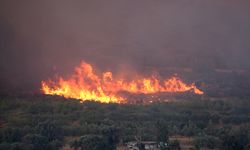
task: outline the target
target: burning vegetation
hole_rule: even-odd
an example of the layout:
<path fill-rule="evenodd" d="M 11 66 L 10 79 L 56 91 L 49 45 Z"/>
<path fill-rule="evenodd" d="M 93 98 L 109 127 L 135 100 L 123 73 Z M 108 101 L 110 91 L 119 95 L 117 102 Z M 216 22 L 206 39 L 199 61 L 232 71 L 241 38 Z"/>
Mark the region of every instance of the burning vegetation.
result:
<path fill-rule="evenodd" d="M 68 78 L 58 77 L 54 80 L 41 81 L 42 89 L 43 94 L 55 95 L 59 95 L 68 98 L 74 98 L 82 100 L 93 100 L 107 103 L 111 102 L 120 103 L 125 103 L 127 100 L 127 98 L 121 95 L 122 92 L 127 92 L 133 94 L 145 94 L 168 93 L 178 93 L 191 91 L 196 94 L 202 95 L 204 92 L 197 88 L 194 83 L 190 84 L 184 83 L 181 79 L 176 76 L 173 76 L 168 79 L 162 79 L 154 75 L 147 77 L 141 75 L 137 75 L 131 80 L 126 79 L 124 76 L 115 77 L 112 72 L 105 72 L 98 76 L 92 66 L 86 62 L 82 62 L 79 66 L 75 68 L 75 72 Z"/>

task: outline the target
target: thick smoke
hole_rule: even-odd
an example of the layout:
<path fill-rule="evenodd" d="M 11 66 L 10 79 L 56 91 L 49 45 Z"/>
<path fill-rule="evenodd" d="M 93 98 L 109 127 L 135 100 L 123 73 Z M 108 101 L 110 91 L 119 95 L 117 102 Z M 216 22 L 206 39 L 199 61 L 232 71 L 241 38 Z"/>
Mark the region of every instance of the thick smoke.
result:
<path fill-rule="evenodd" d="M 41 80 L 46 79 L 58 73 L 67 74 L 76 65 L 82 60 L 92 63 L 100 68 L 105 69 L 129 68 L 133 68 L 141 70 L 146 67 L 158 68 L 163 67 L 190 68 L 198 70 L 206 68 L 239 69 L 250 69 L 250 21 L 249 17 L 250 11 L 250 0 L 214 0 L 205 1 L 197 0 L 159 0 L 155 1 L 151 0 L 110 0 L 106 1 L 96 0 L 73 1 L 61 0 L 43 0 L 17 1 L 1 0 L 0 5 L 0 67 L 1 71 L 0 80 L 1 88 L 14 87 L 30 87 L 38 89 Z"/>

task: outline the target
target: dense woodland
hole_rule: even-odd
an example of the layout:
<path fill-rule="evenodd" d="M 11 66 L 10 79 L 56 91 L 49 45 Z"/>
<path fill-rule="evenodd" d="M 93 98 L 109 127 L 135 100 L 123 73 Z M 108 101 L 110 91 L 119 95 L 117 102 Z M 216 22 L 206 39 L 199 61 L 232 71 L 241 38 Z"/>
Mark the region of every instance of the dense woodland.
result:
<path fill-rule="evenodd" d="M 125 104 L 105 104 L 89 101 L 80 104 L 78 100 L 67 99 L 55 96 L 34 95 L 32 96 L 2 96 L 0 102 L 0 150 L 19 150 L 23 149 L 38 150 L 53 150 L 60 149 L 68 145 L 73 149 L 94 150 L 109 150 L 116 149 L 117 145 L 122 145 L 130 141 L 134 141 L 138 138 L 145 141 L 169 142 L 169 137 L 176 135 L 180 135 L 194 138 L 193 144 L 195 149 L 210 148 L 208 149 L 236 150 L 250 149 L 250 101 L 247 99 L 235 99 L 237 98 L 209 100 L 208 98 L 193 98 L 183 100 L 179 99 L 175 101 L 166 103 L 136 104 L 137 105 Z M 163 149 L 180 149 L 178 141 L 173 142 Z M 176 146 L 171 148 L 171 144 Z"/>

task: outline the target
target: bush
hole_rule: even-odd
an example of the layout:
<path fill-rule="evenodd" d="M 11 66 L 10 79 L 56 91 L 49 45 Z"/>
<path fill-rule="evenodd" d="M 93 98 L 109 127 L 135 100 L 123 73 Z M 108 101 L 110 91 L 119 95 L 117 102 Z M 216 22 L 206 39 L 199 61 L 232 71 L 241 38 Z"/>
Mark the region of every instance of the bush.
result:
<path fill-rule="evenodd" d="M 61 126 L 60 126 L 53 121 L 50 121 L 48 120 L 44 122 L 38 124 L 36 128 L 37 132 L 43 136 L 47 137 L 49 141 L 52 141 L 57 139 L 60 140 L 63 138 L 63 134 L 62 131 Z"/>
<path fill-rule="evenodd" d="M 74 141 L 71 143 L 71 147 L 75 149 L 79 149 L 78 148 L 86 150 L 113 150 L 111 149 L 110 149 L 110 145 L 108 145 L 108 142 L 106 138 L 100 135 L 85 135 L 81 137 L 80 140 L 76 141 Z"/>
<path fill-rule="evenodd" d="M 51 150 L 56 150 L 60 149 L 63 145 L 64 144 L 60 141 L 58 140 L 54 140 L 50 142 L 48 146 L 48 149 Z"/>
<path fill-rule="evenodd" d="M 48 145 L 49 141 L 48 138 L 39 134 L 29 134 L 25 136 L 24 136 L 22 140 L 31 150 L 44 150 L 48 149 Z"/>
<path fill-rule="evenodd" d="M 206 148 L 215 149 L 213 148 L 218 147 L 220 140 L 219 142 L 219 138 L 211 136 L 205 135 L 201 135 L 197 137 L 196 136 L 194 143 L 195 143 L 195 147 L 199 149 L 199 148 L 204 147 L 202 148 Z"/>
<path fill-rule="evenodd" d="M 224 150 L 236 150 L 234 149 L 240 150 L 244 150 L 249 148 L 250 142 L 250 136 L 249 129 L 244 128 L 240 128 L 242 129 L 233 130 L 228 133 L 225 134 L 222 138 L 221 149 Z"/>
<path fill-rule="evenodd" d="M 2 141 L 9 142 L 7 143 L 17 142 L 21 141 L 21 132 L 19 128 L 11 127 L 7 127 L 9 128 L 3 128 L 5 129 L 1 130 L 1 136 L 0 136 Z"/>

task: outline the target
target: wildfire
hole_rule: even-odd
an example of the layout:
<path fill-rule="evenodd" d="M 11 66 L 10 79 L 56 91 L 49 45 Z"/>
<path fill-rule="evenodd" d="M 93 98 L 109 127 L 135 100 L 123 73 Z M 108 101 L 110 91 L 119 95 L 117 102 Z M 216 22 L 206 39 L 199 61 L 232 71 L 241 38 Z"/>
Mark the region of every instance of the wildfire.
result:
<path fill-rule="evenodd" d="M 185 83 L 179 78 L 175 76 L 165 80 L 161 80 L 160 78 L 155 76 L 145 77 L 139 75 L 135 76 L 133 80 L 128 80 L 123 77 L 114 77 L 112 72 L 105 72 L 101 75 L 98 76 L 94 71 L 92 66 L 86 62 L 82 62 L 79 66 L 75 68 L 75 73 L 66 79 L 59 77 L 53 81 L 53 80 L 41 81 L 42 91 L 44 94 L 57 95 L 63 96 L 67 98 L 74 98 L 82 100 L 93 100 L 107 103 L 112 102 L 121 103 L 126 102 L 126 98 L 118 94 L 123 91 L 136 94 L 140 93 L 147 94 L 152 94 L 162 92 L 183 92 L 192 91 L 196 94 L 203 95 L 203 91 L 199 90 L 194 84 L 189 85 Z"/>

